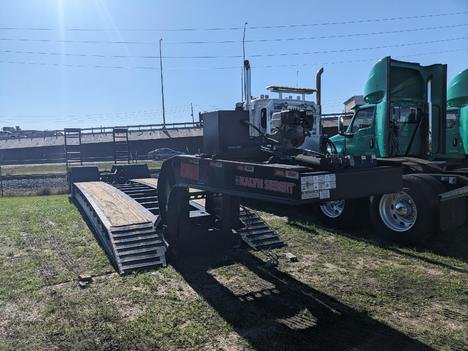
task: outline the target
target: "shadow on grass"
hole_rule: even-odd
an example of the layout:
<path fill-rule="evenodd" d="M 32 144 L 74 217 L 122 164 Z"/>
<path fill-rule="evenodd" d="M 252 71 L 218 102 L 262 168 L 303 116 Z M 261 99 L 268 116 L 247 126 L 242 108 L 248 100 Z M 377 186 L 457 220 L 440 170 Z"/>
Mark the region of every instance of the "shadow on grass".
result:
<path fill-rule="evenodd" d="M 268 267 L 263 261 L 245 250 L 231 250 L 225 251 L 211 247 L 207 247 L 198 243 L 195 257 L 185 253 L 171 263 L 191 287 L 213 307 L 226 322 L 256 350 L 431 350 L 431 348 L 372 318 L 366 314 L 358 311 L 272 267 Z M 252 277 L 236 275 L 234 283 L 223 283 L 213 271 L 220 269 L 229 272 L 232 265 L 240 265 L 263 284 L 252 283 Z M 232 285 L 241 285 L 250 283 L 252 291 L 240 294 L 233 292 Z M 201 246 L 205 247 L 201 251 L 197 249 Z M 270 287 L 265 290 L 265 284 Z"/>
<path fill-rule="evenodd" d="M 418 246 L 399 246 L 394 243 L 382 240 L 372 231 L 370 221 L 367 213 L 363 213 L 356 221 L 357 225 L 353 228 L 345 230 L 341 230 L 321 224 L 318 218 L 317 211 L 313 206 L 291 207 L 265 203 L 254 201 L 246 201 L 247 205 L 257 210 L 269 212 L 279 216 L 287 217 L 289 225 L 308 232 L 312 234 L 317 234 L 317 229 L 321 229 L 326 230 L 335 234 L 371 244 L 387 250 L 432 264 L 462 273 L 468 273 L 468 271 L 426 256 L 427 253 L 432 253 L 443 256 L 459 259 L 468 263 L 468 247 L 466 243 L 468 239 L 467 234 L 468 230 L 467 226 L 448 232 L 439 232 L 426 243 Z M 409 253 L 409 248 L 413 251 Z"/>

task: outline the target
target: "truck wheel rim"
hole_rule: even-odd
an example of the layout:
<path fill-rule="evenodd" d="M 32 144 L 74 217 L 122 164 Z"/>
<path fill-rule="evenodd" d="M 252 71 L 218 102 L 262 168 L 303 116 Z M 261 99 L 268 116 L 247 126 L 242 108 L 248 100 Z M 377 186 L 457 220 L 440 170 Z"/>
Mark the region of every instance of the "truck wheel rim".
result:
<path fill-rule="evenodd" d="M 320 208 L 324 215 L 328 217 L 329 218 L 337 218 L 342 215 L 345 205 L 345 201 L 343 200 L 338 200 L 334 201 L 329 201 L 320 205 Z"/>
<path fill-rule="evenodd" d="M 379 205 L 379 210 L 380 216 L 384 224 L 390 229 L 397 232 L 405 232 L 411 229 L 417 221 L 417 211 L 416 204 L 412 197 L 407 193 L 401 190 L 401 192 L 390 194 L 386 194 L 382 196 Z"/>

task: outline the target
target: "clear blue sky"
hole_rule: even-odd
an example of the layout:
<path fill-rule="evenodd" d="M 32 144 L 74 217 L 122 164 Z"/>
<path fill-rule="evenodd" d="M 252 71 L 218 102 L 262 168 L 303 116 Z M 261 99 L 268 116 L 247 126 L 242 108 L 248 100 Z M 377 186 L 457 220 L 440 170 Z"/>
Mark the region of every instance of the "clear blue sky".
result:
<path fill-rule="evenodd" d="M 468 36 L 468 14 L 395 20 L 323 25 L 322 23 L 461 12 L 468 11 L 468 0 L 441 0 L 344 1 L 332 0 L 260 1 L 114 0 L 0 0 L 0 125 L 18 125 L 25 129 L 59 129 L 65 127 L 109 126 L 123 124 L 157 123 L 162 122 L 157 41 L 164 37 L 163 56 L 171 56 L 164 60 L 167 119 L 170 123 L 190 120 L 190 102 L 199 111 L 233 107 L 240 98 L 240 76 L 242 59 L 228 57 L 242 55 L 242 29 L 205 30 L 211 28 L 238 28 L 248 21 L 247 38 L 247 56 L 251 59 L 254 96 L 264 93 L 266 85 L 277 84 L 313 87 L 315 72 L 323 64 L 325 71 L 323 78 L 323 98 L 324 112 L 340 111 L 344 100 L 350 96 L 361 93 L 369 70 L 376 60 L 387 55 L 424 64 L 447 63 L 449 78 L 468 66 L 468 39 L 460 39 Z M 403 32 L 342 37 L 346 34 L 372 33 L 390 31 Z M 251 28 L 295 24 L 309 25 L 277 28 Z M 277 39 L 311 38 L 315 39 L 271 41 Z M 185 58 L 188 56 L 213 56 L 217 58 Z M 194 41 L 211 42 L 200 44 L 180 43 Z M 220 41 L 236 41 L 232 43 L 211 43 Z M 199 30 L 176 30 L 192 27 Z"/>

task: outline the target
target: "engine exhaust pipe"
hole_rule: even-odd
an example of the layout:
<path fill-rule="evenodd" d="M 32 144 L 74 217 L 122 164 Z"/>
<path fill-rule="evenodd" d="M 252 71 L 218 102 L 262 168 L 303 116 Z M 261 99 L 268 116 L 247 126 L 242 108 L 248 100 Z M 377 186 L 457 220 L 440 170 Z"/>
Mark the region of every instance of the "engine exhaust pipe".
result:
<path fill-rule="evenodd" d="M 249 110 L 250 109 L 251 95 L 251 68 L 250 64 L 248 60 L 244 60 L 244 84 L 245 104 L 245 110 Z"/>
<path fill-rule="evenodd" d="M 316 74 L 316 104 L 319 106 L 321 106 L 321 77 L 324 70 L 323 66 L 322 68 L 319 69 Z"/>
<path fill-rule="evenodd" d="M 427 94 L 428 116 L 428 120 L 427 141 L 427 153 L 430 157 L 431 156 L 433 151 L 432 148 L 433 142 L 432 144 L 433 136 L 433 116 L 432 95 L 432 76 L 427 82 Z"/>

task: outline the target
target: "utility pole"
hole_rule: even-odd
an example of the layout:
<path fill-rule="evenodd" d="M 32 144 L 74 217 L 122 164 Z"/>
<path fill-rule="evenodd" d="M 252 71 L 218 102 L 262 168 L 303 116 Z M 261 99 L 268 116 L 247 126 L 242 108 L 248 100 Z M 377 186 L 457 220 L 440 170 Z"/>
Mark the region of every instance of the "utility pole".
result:
<path fill-rule="evenodd" d="M 163 73 L 162 54 L 162 39 L 163 41 L 162 37 L 159 41 L 159 50 L 160 56 L 159 54 L 160 62 L 160 72 L 161 90 L 162 104 L 163 122 L 163 126 L 164 130 L 166 128 L 165 111 L 164 89 L 163 77 Z"/>
<path fill-rule="evenodd" d="M 190 106 L 191 104 L 191 113 L 192 123 L 194 124 L 195 123 L 194 120 L 193 105 L 191 102 Z"/>

